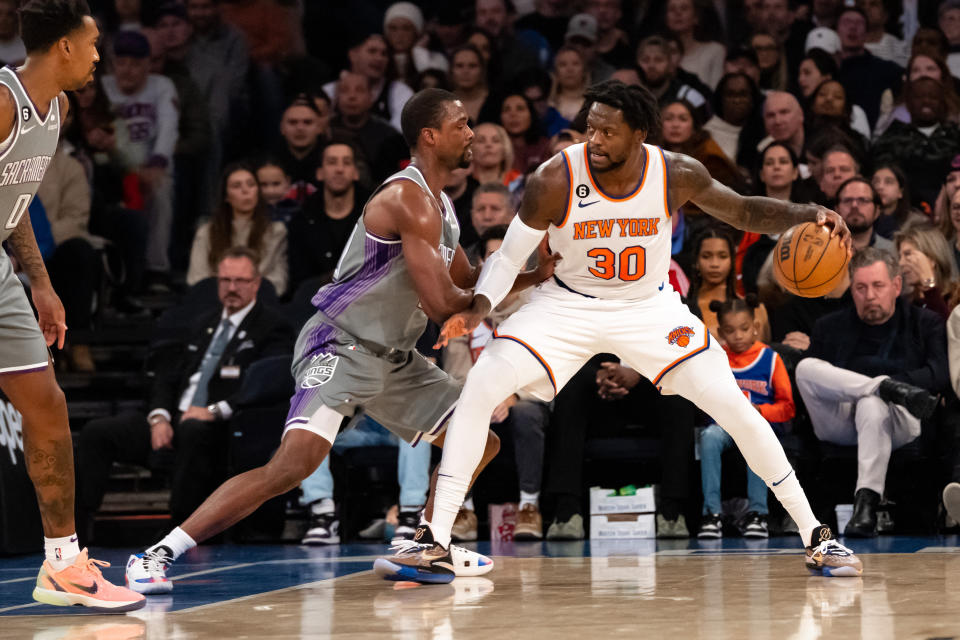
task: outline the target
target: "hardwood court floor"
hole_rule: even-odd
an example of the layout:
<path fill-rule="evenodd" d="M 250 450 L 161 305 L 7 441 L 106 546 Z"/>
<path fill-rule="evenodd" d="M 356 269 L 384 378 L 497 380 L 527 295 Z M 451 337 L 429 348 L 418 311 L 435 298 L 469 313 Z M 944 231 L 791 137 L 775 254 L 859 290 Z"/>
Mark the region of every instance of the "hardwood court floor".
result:
<path fill-rule="evenodd" d="M 925 542 L 886 546 L 911 550 L 906 553 L 864 553 L 865 576 L 857 579 L 828 579 L 808 576 L 791 541 L 775 539 L 760 544 L 726 540 L 713 547 L 686 541 L 671 545 L 649 541 L 619 541 L 604 546 L 579 543 L 508 545 L 491 550 L 498 566 L 486 577 L 455 580 L 451 585 L 399 587 L 379 579 L 370 572 L 371 550 L 383 547 L 345 545 L 322 556 L 304 554 L 298 547 L 234 547 L 257 561 L 228 564 L 216 549 L 189 562 L 172 596 L 153 598 L 146 609 L 129 616 L 66 615 L 51 606 L 16 608 L 0 619 L 0 638 L 95 640 L 190 638 L 544 638 L 755 638 L 802 639 L 825 636 L 877 640 L 908 638 L 960 638 L 960 548 L 947 546 L 957 541 L 932 538 Z M 25 594 L 28 602 L 30 581 L 15 583 Z M 270 583 L 290 585 L 268 591 Z"/>

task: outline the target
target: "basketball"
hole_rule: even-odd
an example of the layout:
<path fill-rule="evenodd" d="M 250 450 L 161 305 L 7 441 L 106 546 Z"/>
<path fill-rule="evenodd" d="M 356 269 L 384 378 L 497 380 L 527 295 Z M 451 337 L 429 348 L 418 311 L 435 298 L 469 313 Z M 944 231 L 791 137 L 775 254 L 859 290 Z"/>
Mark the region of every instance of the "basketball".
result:
<path fill-rule="evenodd" d="M 831 237 L 831 228 L 811 222 L 793 226 L 781 236 L 774 250 L 774 274 L 777 281 L 785 290 L 799 296 L 811 298 L 823 296 L 833 290 L 841 281 L 848 262 L 848 251 L 841 243 L 840 237 Z"/>

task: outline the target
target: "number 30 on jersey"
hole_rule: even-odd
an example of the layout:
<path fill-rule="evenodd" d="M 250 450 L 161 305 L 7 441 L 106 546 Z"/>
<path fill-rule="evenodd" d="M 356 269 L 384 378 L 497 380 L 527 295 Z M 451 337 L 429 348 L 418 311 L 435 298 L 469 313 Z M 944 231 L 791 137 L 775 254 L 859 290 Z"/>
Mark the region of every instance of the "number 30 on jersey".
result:
<path fill-rule="evenodd" d="M 605 280 L 610 280 L 616 277 L 623 281 L 630 282 L 638 280 L 645 275 L 645 249 L 641 246 L 633 246 L 623 249 L 618 255 L 608 248 L 596 247 L 587 252 L 588 257 L 595 260 L 594 266 L 588 267 L 588 271 L 595 277 Z"/>

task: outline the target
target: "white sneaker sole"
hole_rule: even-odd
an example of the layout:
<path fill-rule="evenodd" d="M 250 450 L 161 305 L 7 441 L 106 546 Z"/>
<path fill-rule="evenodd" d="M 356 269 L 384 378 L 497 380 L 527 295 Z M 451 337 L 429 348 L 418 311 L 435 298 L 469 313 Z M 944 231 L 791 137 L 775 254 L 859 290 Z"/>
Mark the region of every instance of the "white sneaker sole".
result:
<path fill-rule="evenodd" d="M 33 597 L 36 601 L 55 606 L 83 606 L 93 610 L 119 613 L 136 610 L 145 606 L 147 600 L 141 599 L 130 601 L 106 601 L 82 594 L 69 593 L 36 587 L 33 592 Z"/>
<path fill-rule="evenodd" d="M 173 582 L 169 580 L 160 582 L 140 583 L 127 577 L 125 581 L 125 586 L 132 591 L 145 595 L 153 595 L 170 593 L 173 589 Z"/>

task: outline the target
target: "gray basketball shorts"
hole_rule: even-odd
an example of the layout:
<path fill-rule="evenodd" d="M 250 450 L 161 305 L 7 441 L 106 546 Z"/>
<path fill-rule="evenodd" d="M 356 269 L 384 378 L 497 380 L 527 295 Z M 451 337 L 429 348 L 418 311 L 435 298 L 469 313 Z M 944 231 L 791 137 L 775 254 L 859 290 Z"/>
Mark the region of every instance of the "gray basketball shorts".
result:
<path fill-rule="evenodd" d="M 324 406 L 350 417 L 361 411 L 407 442 L 415 445 L 422 440 L 430 443 L 444 431 L 461 393 L 461 385 L 415 350 L 396 353 L 390 358 L 378 356 L 362 345 L 349 333 L 315 318 L 307 323 L 298 340 L 292 370 L 296 385 L 285 425 L 286 430 L 297 428 L 312 430 L 309 424 L 311 416 Z"/>
<path fill-rule="evenodd" d="M 50 355 L 44 338 L 25 293 L 23 285 L 13 272 L 12 264 L 4 252 L 0 248 L 0 374 L 24 373 L 43 370 L 48 366 Z"/>

